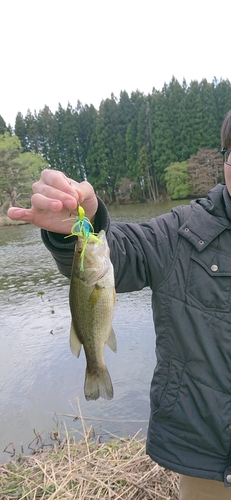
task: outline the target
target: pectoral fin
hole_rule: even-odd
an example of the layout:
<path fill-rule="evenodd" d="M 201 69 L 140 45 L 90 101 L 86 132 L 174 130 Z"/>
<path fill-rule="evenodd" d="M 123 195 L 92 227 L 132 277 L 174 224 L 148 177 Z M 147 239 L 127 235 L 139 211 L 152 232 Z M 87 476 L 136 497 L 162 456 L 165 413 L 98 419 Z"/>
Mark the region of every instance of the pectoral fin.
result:
<path fill-rule="evenodd" d="M 95 286 L 92 291 L 89 297 L 88 302 L 90 308 L 93 309 L 95 308 L 97 304 L 102 293 L 102 288 Z"/>
<path fill-rule="evenodd" d="M 80 341 L 79 340 L 74 327 L 73 322 L 71 322 L 70 335 L 70 347 L 73 354 L 74 355 L 77 357 L 79 357 L 82 345 Z"/>
<path fill-rule="evenodd" d="M 109 336 L 106 343 L 110 347 L 112 351 L 116 353 L 117 351 L 117 343 L 115 335 L 113 328 L 112 328 Z"/>

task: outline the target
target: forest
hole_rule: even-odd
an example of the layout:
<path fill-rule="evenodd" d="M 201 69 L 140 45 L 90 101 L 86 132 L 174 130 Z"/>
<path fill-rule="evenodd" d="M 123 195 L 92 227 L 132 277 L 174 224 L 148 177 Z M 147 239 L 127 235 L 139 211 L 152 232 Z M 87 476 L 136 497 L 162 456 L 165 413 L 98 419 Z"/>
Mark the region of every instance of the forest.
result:
<path fill-rule="evenodd" d="M 66 175 L 80 182 L 86 180 L 92 183 L 97 193 L 107 203 L 119 203 L 142 202 L 149 200 L 159 200 L 167 196 L 173 199 L 202 196 L 218 182 L 223 181 L 223 168 L 220 141 L 220 130 L 224 117 L 231 108 L 231 85 L 229 81 L 215 78 L 210 84 L 205 78 L 200 82 L 193 80 L 188 86 L 185 80 L 181 85 L 173 76 L 169 84 L 165 84 L 160 92 L 153 87 L 152 94 L 144 95 L 139 89 L 130 94 L 122 90 L 118 99 L 113 95 L 101 102 L 98 110 L 91 104 L 82 105 L 79 100 L 74 108 L 70 103 L 65 110 L 60 104 L 54 113 L 46 106 L 37 112 L 29 110 L 25 116 L 18 112 L 13 128 L 5 123 L 4 117 L 0 116 L 0 183 L 1 187 L 0 208 L 9 205 L 25 205 L 29 204 L 26 185 L 39 176 L 42 168 L 47 167 L 63 171 Z"/>

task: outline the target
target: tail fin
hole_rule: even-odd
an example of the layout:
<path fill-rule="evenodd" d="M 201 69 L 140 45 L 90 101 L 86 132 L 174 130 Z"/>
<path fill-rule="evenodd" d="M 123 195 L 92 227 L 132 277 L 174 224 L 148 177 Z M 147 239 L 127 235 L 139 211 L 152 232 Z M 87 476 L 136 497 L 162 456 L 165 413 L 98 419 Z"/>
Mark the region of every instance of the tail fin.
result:
<path fill-rule="evenodd" d="M 86 368 L 85 381 L 84 390 L 86 400 L 96 400 L 100 397 L 105 398 L 103 399 L 109 400 L 113 398 L 113 388 L 111 380 L 110 375 L 106 366 L 105 365 L 105 369 L 93 374 L 89 372 L 88 368 Z"/>

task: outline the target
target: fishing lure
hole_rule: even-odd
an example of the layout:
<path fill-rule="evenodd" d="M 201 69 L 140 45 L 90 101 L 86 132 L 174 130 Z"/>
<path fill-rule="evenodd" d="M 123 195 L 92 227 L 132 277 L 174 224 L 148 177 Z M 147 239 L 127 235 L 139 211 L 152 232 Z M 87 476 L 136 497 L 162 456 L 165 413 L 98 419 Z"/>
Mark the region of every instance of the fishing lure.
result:
<path fill-rule="evenodd" d="M 85 210 L 79 204 L 78 209 L 78 214 L 73 225 L 72 226 L 70 235 L 65 236 L 65 238 L 72 237 L 70 236 L 75 236 L 80 237 L 84 239 L 84 243 L 80 258 L 80 270 L 84 272 L 84 267 L 83 263 L 84 259 L 84 255 L 86 248 L 87 244 L 90 240 L 94 240 L 99 242 L 102 243 L 102 241 L 95 235 L 93 227 L 90 221 L 85 215 Z M 71 216 L 70 218 L 63 220 L 72 220 Z"/>

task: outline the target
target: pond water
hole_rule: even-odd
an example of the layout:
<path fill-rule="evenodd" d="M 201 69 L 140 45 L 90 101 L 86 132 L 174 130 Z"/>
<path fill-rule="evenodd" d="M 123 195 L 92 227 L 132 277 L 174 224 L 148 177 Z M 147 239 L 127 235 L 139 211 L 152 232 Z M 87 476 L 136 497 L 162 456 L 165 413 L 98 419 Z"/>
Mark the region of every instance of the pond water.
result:
<path fill-rule="evenodd" d="M 121 436 L 134 434 L 139 431 L 146 436 L 149 414 L 149 389 L 155 362 L 155 337 L 151 309 L 151 294 L 149 289 L 125 294 L 118 294 L 113 323 L 117 339 L 118 350 L 116 354 L 106 347 L 105 352 L 105 359 L 111 375 L 114 389 L 114 398 L 110 401 L 99 400 L 86 402 L 83 391 L 85 371 L 85 357 L 82 349 L 79 360 L 70 352 L 69 341 L 70 315 L 68 299 L 69 289 L 69 281 L 60 275 L 52 258 L 42 243 L 39 229 L 29 225 L 0 228 L 0 427 L 0 463 L 9 460 L 14 448 L 17 455 L 23 450 L 26 455 L 36 446 L 35 434 L 40 434 L 41 438 L 37 439 L 38 447 L 41 442 L 48 443 L 52 432 L 66 428 L 69 432 L 76 431 L 81 435 L 81 420 L 73 418 L 82 414 L 88 426 L 92 425 L 96 434 L 104 439 L 111 435 Z M 176 203 L 147 204 L 113 207 L 109 208 L 112 220 L 143 221 L 170 210 Z"/>

